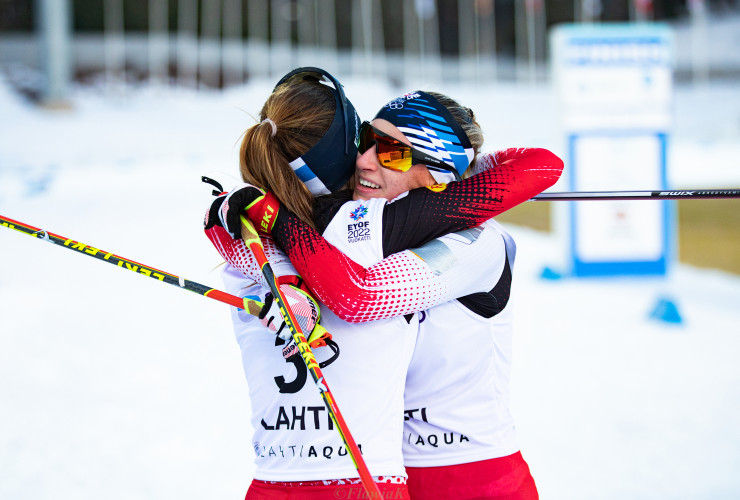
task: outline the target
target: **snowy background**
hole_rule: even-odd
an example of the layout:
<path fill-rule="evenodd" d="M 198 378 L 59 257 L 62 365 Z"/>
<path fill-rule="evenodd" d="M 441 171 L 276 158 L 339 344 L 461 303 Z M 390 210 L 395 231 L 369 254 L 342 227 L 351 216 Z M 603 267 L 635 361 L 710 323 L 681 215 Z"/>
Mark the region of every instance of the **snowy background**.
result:
<path fill-rule="evenodd" d="M 0 233 L 0 499 L 242 499 L 253 472 L 248 393 L 226 306 L 5 229 Z M 514 293 L 517 318 L 512 400 L 522 447 L 544 499 L 740 499 L 740 276 L 678 265 L 667 279 L 540 280 L 539 274 L 559 248 L 551 235 L 511 226 L 519 245 Z M 251 124 L 274 81 L 260 81 L 220 93 L 155 88 L 128 88 L 112 96 L 95 87 L 75 90 L 73 110 L 51 113 L 28 104 L 0 80 L 0 214 L 219 289 L 218 256 L 201 232 L 201 217 L 210 200 L 210 188 L 198 180 L 204 174 L 235 182 L 239 136 Z M 675 124 L 669 150 L 669 176 L 672 187 L 740 187 L 740 86 L 733 82 L 694 87 L 687 84 L 676 87 Z M 548 87 L 498 85 L 487 88 L 434 86 L 475 109 L 487 134 L 486 150 L 509 146 L 543 146 L 563 156 L 562 140 L 557 133 L 553 91 Z M 380 81 L 348 80 L 344 87 L 363 117 L 402 91 Z M 676 325 L 649 319 L 651 308 L 665 295 L 682 311 L 684 324 Z"/>

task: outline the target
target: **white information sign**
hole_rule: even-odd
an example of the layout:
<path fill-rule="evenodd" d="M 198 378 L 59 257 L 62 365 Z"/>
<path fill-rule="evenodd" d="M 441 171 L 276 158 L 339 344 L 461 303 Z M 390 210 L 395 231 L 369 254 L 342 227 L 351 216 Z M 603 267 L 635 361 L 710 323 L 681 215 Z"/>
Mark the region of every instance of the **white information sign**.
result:
<path fill-rule="evenodd" d="M 671 120 L 672 85 L 671 35 L 668 27 L 643 23 L 638 25 L 584 25 L 562 26 L 553 31 L 552 40 L 554 72 L 568 154 L 562 183 L 567 191 L 655 190 L 666 189 L 666 147 Z M 665 274 L 672 255 L 673 241 L 673 210 L 669 202 L 621 201 L 598 202 L 589 201 L 555 204 L 562 239 L 567 242 L 569 275 L 582 276 L 628 274 Z"/>

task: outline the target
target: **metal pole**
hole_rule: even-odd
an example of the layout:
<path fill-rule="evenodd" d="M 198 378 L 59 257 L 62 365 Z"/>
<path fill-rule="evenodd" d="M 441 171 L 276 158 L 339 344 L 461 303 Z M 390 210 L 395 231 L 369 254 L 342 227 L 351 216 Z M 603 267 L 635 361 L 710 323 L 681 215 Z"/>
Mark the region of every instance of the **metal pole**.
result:
<path fill-rule="evenodd" d="M 201 29 L 201 35 L 199 39 L 198 47 L 199 88 L 204 85 L 215 87 L 219 87 L 220 83 L 221 69 L 221 36 L 220 30 L 221 24 L 221 0 L 203 1 L 200 21 Z"/>
<path fill-rule="evenodd" d="M 105 0 L 104 5 L 104 45 L 105 49 L 106 85 L 108 91 L 110 92 L 116 87 L 123 89 L 125 86 L 125 50 L 124 29 L 123 0 Z"/>
<path fill-rule="evenodd" d="M 705 189 L 703 190 L 674 190 L 652 191 L 603 191 L 581 192 L 561 192 L 543 193 L 532 198 L 527 201 L 593 201 L 616 200 L 666 200 L 709 199 L 740 198 L 740 189 Z"/>
<path fill-rule="evenodd" d="M 198 60 L 197 53 L 198 49 L 197 42 L 197 0 L 178 0 L 177 52 L 177 76 L 178 84 L 193 88 L 197 86 L 197 68 Z"/>
<path fill-rule="evenodd" d="M 709 74 L 708 51 L 707 47 L 708 35 L 707 2 L 704 0 L 689 0 L 688 5 L 691 22 L 691 57 L 692 77 L 693 83 L 706 84 L 709 80 Z"/>
<path fill-rule="evenodd" d="M 534 84 L 536 80 L 536 37 L 537 35 L 535 27 L 535 11 L 537 7 L 536 0 L 525 0 L 525 13 L 526 21 L 527 43 L 527 47 L 529 75 L 530 86 Z"/>
<path fill-rule="evenodd" d="M 249 0 L 247 13 L 248 29 L 246 64 L 246 68 L 247 72 L 250 77 L 259 76 L 264 76 L 269 74 L 269 61 L 270 55 L 268 41 L 269 20 L 268 13 L 268 0 Z"/>
<path fill-rule="evenodd" d="M 271 16 L 270 63 L 270 74 L 274 76 L 284 74 L 295 66 L 293 59 L 291 38 L 292 24 L 291 20 L 292 14 L 292 3 L 286 0 L 271 0 L 270 12 Z"/>
<path fill-rule="evenodd" d="M 39 27 L 42 64 L 46 78 L 42 100 L 42 105 L 53 108 L 65 108 L 69 106 L 68 100 L 69 84 L 71 77 L 71 9 L 70 0 L 38 0 L 37 5 L 39 9 L 37 20 Z"/>
<path fill-rule="evenodd" d="M 161 84 L 166 83 L 168 75 L 169 56 L 168 43 L 168 23 L 167 16 L 168 0 L 149 0 L 148 55 L 149 77 L 150 83 Z"/>
<path fill-rule="evenodd" d="M 224 0 L 223 11 L 223 19 L 222 23 L 223 29 L 222 70 L 224 87 L 234 84 L 242 84 L 244 77 L 244 63 L 242 31 L 242 0 Z"/>
<path fill-rule="evenodd" d="M 479 77 L 480 57 L 479 30 L 479 21 L 477 11 L 477 2 L 458 1 L 458 57 L 459 79 L 462 82 L 478 81 Z"/>

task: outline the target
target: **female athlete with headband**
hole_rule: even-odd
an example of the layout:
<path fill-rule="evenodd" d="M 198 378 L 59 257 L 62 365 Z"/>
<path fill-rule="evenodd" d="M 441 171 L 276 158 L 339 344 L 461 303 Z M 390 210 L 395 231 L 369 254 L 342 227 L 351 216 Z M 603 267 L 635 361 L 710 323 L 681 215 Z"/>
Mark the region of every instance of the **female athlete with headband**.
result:
<path fill-rule="evenodd" d="M 255 471 L 245 499 L 250 500 L 282 498 L 304 500 L 359 497 L 364 493 L 357 471 L 288 331 L 280 331 L 278 335 L 265 335 L 265 328 L 253 317 L 233 307 L 232 320 L 240 347 L 251 400 Z M 418 323 L 397 317 L 362 325 L 351 325 L 324 309 L 322 324 L 334 335 L 327 345 L 314 351 L 351 432 L 384 497 L 408 499 L 401 446 L 404 381 L 418 330 Z M 338 82 L 318 68 L 305 68 L 285 76 L 264 104 L 259 123 L 245 131 L 240 152 L 243 173 L 248 165 L 270 165 L 283 171 L 270 173 L 272 185 L 290 192 L 310 188 L 322 193 L 340 189 L 351 176 L 357 153 L 355 140 L 360 121 Z M 226 288 L 231 294 L 265 296 L 268 288 L 258 266 L 241 240 L 233 240 L 220 226 L 208 222 L 206 232 L 228 263 L 223 272 Z M 318 320 L 318 306 L 305 294 L 287 257 L 267 238 L 262 243 L 290 301 L 302 303 L 310 322 Z M 311 201 L 296 197 L 284 200 L 296 213 L 311 216 Z M 302 162 L 329 166 L 315 176 Z M 260 184 L 261 169 L 250 169 L 256 175 L 245 179 Z M 267 307 L 263 315 L 263 325 L 272 318 Z M 305 330 L 308 335 L 313 326 L 309 324 Z M 383 377 L 377 377 L 377 370 L 383 370 Z"/>

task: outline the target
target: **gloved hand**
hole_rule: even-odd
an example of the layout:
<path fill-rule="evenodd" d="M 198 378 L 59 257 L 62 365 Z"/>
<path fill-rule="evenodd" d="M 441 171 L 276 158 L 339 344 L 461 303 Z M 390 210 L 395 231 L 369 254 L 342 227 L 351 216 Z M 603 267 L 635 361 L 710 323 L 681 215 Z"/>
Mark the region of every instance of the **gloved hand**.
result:
<path fill-rule="evenodd" d="M 281 284 L 280 289 L 297 322 L 307 339 L 309 339 L 311 334 L 320 320 L 320 309 L 314 298 L 305 290 L 291 284 Z M 264 305 L 258 316 L 263 325 L 282 339 L 288 341 L 292 339 L 292 335 L 284 320 L 277 302 L 269 291 L 262 301 Z"/>
<path fill-rule="evenodd" d="M 327 359 L 319 363 L 320 368 L 324 368 L 336 360 L 339 354 L 339 347 L 332 339 L 331 334 L 319 323 L 320 317 L 320 310 L 317 303 L 304 286 L 301 278 L 297 276 L 285 276 L 279 279 L 284 282 L 279 285 L 282 293 L 297 322 L 304 334 L 309 345 L 313 348 L 328 346 L 333 354 Z M 286 325 L 277 302 L 269 291 L 260 301 L 255 300 L 259 297 L 244 297 L 244 308 L 259 317 L 261 323 L 270 331 L 286 342 L 281 348 L 283 356 L 287 359 L 300 352 L 290 330 Z"/>
<path fill-rule="evenodd" d="M 206 216 L 205 225 L 206 230 L 216 225 L 223 227 L 235 240 L 241 238 L 241 215 L 245 215 L 251 220 L 258 231 L 264 234 L 270 234 L 279 210 L 279 202 L 272 194 L 254 186 L 246 183 L 236 187 L 226 194 L 217 197 L 213 202 Z"/>

